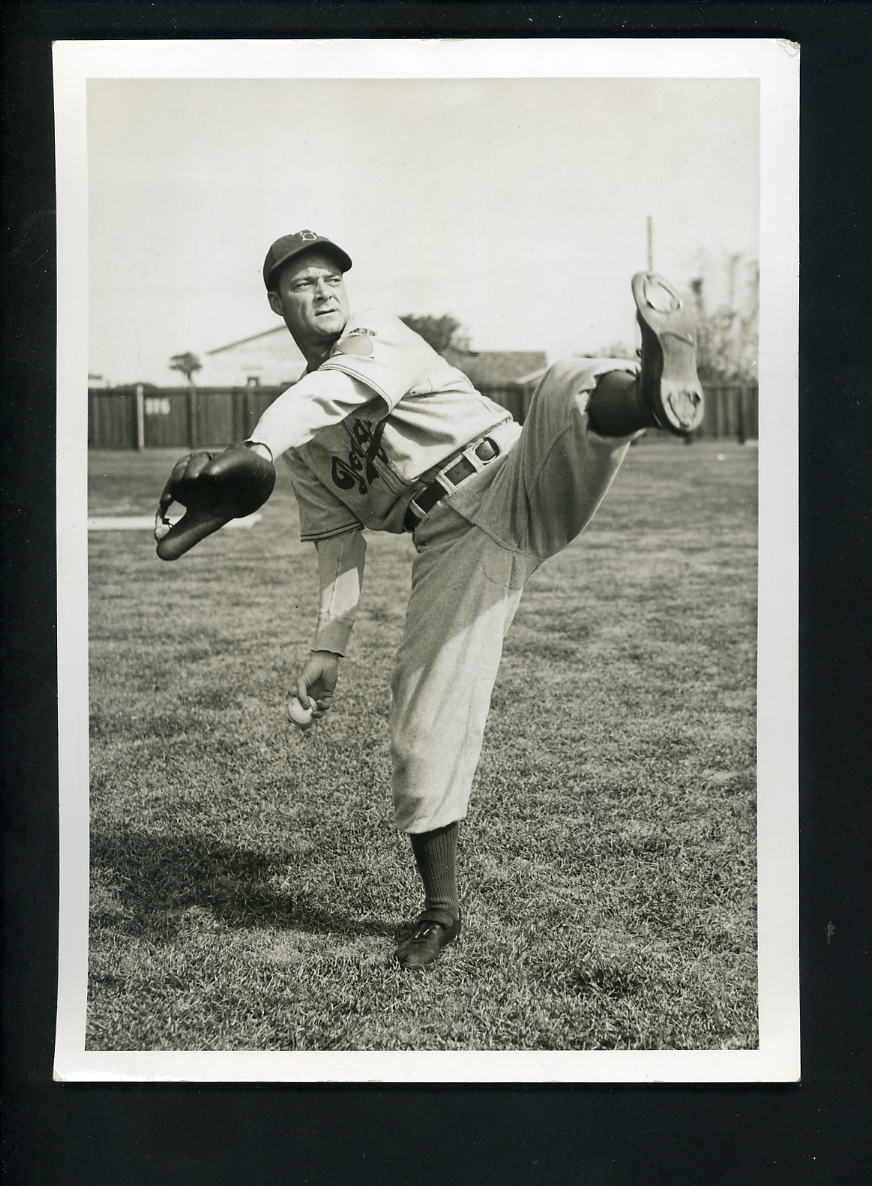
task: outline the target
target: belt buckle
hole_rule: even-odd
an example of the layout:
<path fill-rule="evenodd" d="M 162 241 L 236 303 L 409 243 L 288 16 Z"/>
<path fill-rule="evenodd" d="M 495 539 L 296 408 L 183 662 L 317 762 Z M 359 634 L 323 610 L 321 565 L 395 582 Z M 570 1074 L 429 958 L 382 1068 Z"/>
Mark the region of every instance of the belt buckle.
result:
<path fill-rule="evenodd" d="M 489 464 L 499 456 L 501 451 L 499 446 L 495 439 L 489 435 L 480 439 L 476 446 L 476 451 L 483 445 L 489 445 L 491 452 L 490 456 L 486 458 L 479 458 L 483 466 Z"/>
<path fill-rule="evenodd" d="M 460 457 L 466 459 L 476 472 L 480 472 L 489 462 L 479 457 L 477 450 L 488 438 L 482 437 L 468 445 L 461 453 Z"/>
<path fill-rule="evenodd" d="M 463 450 L 449 461 L 433 478 L 431 486 L 437 485 L 449 496 L 473 474 L 469 474 L 462 478 L 460 483 L 454 483 L 447 473 L 461 461 L 465 459 L 475 473 L 479 472 L 500 455 L 501 450 L 496 441 L 490 436 L 484 436 L 472 442 Z M 411 513 L 417 520 L 416 528 L 430 512 L 423 510 L 413 497 L 407 505 L 407 514 Z M 485 443 L 490 443 L 493 455 L 483 460 L 476 451 Z M 429 486 L 424 490 L 430 490 Z"/>

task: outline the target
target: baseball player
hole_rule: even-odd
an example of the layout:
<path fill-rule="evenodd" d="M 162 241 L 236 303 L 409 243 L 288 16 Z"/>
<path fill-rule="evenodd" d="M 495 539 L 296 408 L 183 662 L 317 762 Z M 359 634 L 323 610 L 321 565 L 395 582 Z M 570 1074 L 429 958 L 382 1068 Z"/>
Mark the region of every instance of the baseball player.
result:
<path fill-rule="evenodd" d="M 296 680 L 297 720 L 322 717 L 330 708 L 362 593 L 367 529 L 411 534 L 415 552 L 410 599 L 391 684 L 392 792 L 396 826 L 408 835 L 423 887 L 424 907 L 412 934 L 395 952 L 404 969 L 429 968 L 462 929 L 455 868 L 459 822 L 465 817 L 503 643 L 527 580 L 540 564 L 575 538 L 592 519 L 636 435 L 653 425 L 682 436 L 700 425 L 703 398 L 696 371 L 694 319 L 676 290 L 654 273 L 639 273 L 631 283 L 643 340 L 639 361 L 571 357 L 552 365 L 540 382 L 523 428 L 393 314 L 372 308 L 351 313 L 343 277 L 353 264 L 346 252 L 323 236 L 306 230 L 278 238 L 267 254 L 262 272 L 271 308 L 284 322 L 307 362 L 305 374 L 266 409 L 248 440 L 217 454 L 195 452 L 177 462 L 161 496 L 155 526 L 158 556 L 172 561 L 235 516 L 250 514 L 273 491 L 276 458 L 286 455 L 299 508 L 301 536 L 317 547 L 320 607 L 311 649 Z M 166 515 L 173 501 L 187 510 L 174 525 Z"/>

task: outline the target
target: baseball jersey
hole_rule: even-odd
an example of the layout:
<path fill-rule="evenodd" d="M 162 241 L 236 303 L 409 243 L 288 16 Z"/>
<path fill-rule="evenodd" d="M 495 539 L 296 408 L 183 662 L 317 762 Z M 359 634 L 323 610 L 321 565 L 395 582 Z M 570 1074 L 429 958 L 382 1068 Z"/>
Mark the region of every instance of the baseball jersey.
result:
<path fill-rule="evenodd" d="M 405 510 L 414 493 L 428 483 L 443 464 L 471 442 L 512 421 L 510 413 L 475 389 L 469 379 L 394 315 L 369 308 L 350 317 L 342 335 L 325 359 L 271 404 L 250 436 L 269 445 L 275 455 L 286 447 L 292 480 L 299 507 L 302 540 L 324 540 L 363 527 L 402 533 Z"/>

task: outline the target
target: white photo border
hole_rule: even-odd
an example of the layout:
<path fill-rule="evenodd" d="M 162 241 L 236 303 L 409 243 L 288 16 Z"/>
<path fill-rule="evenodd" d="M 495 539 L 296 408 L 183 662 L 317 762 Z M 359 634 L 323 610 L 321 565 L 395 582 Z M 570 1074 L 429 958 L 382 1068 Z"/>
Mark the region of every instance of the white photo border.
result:
<path fill-rule="evenodd" d="M 54 45 L 58 252 L 57 509 L 60 887 L 59 900 L 59 975 L 54 1078 L 58 1081 L 676 1083 L 794 1082 L 800 1076 L 798 908 L 798 327 L 799 46 L 783 40 L 747 38 L 605 39 L 329 40 L 65 41 Z M 758 78 L 760 87 L 760 390 L 758 651 L 758 970 L 759 1048 L 745 1051 L 457 1052 L 95 1052 L 85 1050 L 88 937 L 89 822 L 88 793 L 87 405 L 81 394 L 87 361 L 88 289 L 86 87 L 91 78 L 195 78 L 685 78 Z"/>

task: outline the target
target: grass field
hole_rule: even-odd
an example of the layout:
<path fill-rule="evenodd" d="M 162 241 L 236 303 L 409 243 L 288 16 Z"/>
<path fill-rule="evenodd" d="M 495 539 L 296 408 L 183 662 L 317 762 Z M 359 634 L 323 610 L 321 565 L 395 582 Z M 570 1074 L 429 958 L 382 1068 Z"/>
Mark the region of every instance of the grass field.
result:
<path fill-rule="evenodd" d="M 285 699 L 310 636 L 315 602 L 314 548 L 299 543 L 293 499 L 284 473 L 257 527 L 215 535 L 175 565 L 155 560 L 148 531 L 101 532 L 90 535 L 91 922 L 89 1049 L 273 1050 L 750 1048 L 756 1046 L 755 725 L 756 451 L 730 443 L 645 442 L 635 447 L 591 529 L 532 578 L 507 643 L 461 853 L 464 935 L 430 974 L 404 974 L 391 961 L 395 937 L 420 906 L 407 840 L 392 828 L 388 781 L 388 679 L 402 624 L 412 550 L 408 537 L 371 537 L 364 605 L 331 715 L 307 738 L 286 724 Z M 143 454 L 95 452 L 91 456 L 91 515 L 148 513 L 179 450 Z"/>

